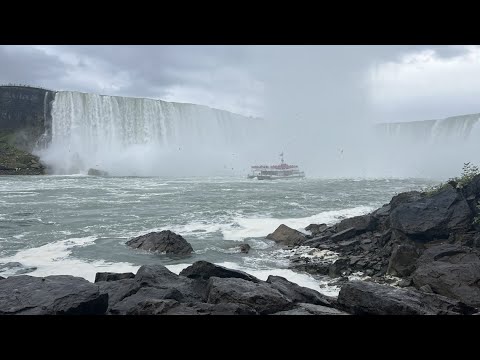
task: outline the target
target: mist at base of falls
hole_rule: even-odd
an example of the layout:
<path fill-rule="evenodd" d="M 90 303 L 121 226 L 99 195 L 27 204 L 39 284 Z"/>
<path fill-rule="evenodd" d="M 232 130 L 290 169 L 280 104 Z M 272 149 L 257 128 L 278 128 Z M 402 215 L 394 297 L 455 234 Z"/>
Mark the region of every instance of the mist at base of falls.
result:
<path fill-rule="evenodd" d="M 262 119 L 246 117 L 221 110 L 213 109 L 200 105 L 173 103 L 149 99 L 104 96 L 74 92 L 58 92 L 55 98 L 52 111 L 52 140 L 47 148 L 37 151 L 41 158 L 52 170 L 53 174 L 86 174 L 90 168 L 106 171 L 111 175 L 124 176 L 215 176 L 242 175 L 248 171 L 253 149 L 261 132 Z"/>
<path fill-rule="evenodd" d="M 36 152 L 55 175 L 86 174 L 90 168 L 106 171 L 113 176 L 246 176 L 252 164 L 278 164 L 280 152 L 284 152 L 286 163 L 299 165 L 308 177 L 334 178 L 339 177 L 352 178 L 410 177 L 444 179 L 459 175 L 464 162 L 476 164 L 479 147 L 477 140 L 480 135 L 479 116 L 475 115 L 425 122 L 368 125 L 340 110 L 333 116 L 335 109 L 331 109 L 331 117 L 318 118 L 314 109 L 298 109 L 271 114 L 265 119 L 247 117 L 198 105 L 171 103 L 158 100 L 104 96 L 74 92 L 58 92 L 55 99 L 52 112 L 52 140 L 48 147 Z M 346 120 L 340 125 L 337 121 L 341 117 Z"/>

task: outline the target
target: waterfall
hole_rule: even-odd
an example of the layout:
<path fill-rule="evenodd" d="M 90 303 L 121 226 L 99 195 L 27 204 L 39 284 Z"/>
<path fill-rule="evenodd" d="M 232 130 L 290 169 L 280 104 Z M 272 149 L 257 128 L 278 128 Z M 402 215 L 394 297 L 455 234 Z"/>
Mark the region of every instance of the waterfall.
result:
<path fill-rule="evenodd" d="M 410 122 L 378 124 L 375 128 L 375 135 L 382 150 L 375 159 L 378 164 L 378 168 L 390 169 L 395 175 L 446 178 L 458 176 L 464 163 L 469 162 L 480 166 L 480 114 L 469 114 L 441 119 Z"/>
<path fill-rule="evenodd" d="M 209 174 L 213 170 L 231 169 L 233 158 L 255 135 L 261 120 L 199 105 L 168 102 L 150 99 L 109 96 L 66 91 L 57 92 L 52 106 L 51 143 L 41 155 L 43 160 L 58 174 L 86 173 L 89 168 L 97 168 L 118 175 L 166 175 L 174 173 L 181 173 L 186 175 Z"/>

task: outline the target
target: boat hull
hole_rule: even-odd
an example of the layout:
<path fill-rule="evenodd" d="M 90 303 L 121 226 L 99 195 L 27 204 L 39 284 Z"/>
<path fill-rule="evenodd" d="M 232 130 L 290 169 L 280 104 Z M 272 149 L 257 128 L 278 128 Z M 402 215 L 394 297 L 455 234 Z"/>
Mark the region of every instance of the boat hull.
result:
<path fill-rule="evenodd" d="M 294 179 L 305 178 L 305 176 L 303 175 L 297 175 L 285 176 L 265 175 L 260 175 L 252 176 L 254 175 L 249 175 L 248 178 L 251 179 L 256 178 L 259 180 L 273 180 L 282 179 L 280 180 L 287 179 Z"/>

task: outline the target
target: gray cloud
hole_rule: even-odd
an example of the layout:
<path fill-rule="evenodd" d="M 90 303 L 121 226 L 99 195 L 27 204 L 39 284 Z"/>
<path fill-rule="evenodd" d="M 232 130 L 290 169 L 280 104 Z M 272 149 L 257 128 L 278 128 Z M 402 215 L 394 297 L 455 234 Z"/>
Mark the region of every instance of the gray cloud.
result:
<path fill-rule="evenodd" d="M 324 118 L 368 115 L 368 86 L 365 82 L 365 73 L 371 67 L 390 61 L 399 61 L 403 55 L 427 49 L 434 50 L 437 57 L 448 59 L 466 54 L 466 48 L 461 46 L 239 46 L 141 46 L 137 45 L 119 46 L 104 46 L 68 45 L 47 47 L 9 46 L 0 46 L 0 82 L 26 83 L 62 90 L 74 90 L 124 96 L 163 98 L 173 101 L 200 103 L 242 113 L 260 115 L 272 112 L 275 117 L 281 113 L 290 117 L 294 114 L 319 111 Z M 415 119 L 460 111 L 464 102 L 467 110 L 473 106 L 453 97 L 448 102 L 442 97 L 442 103 L 429 112 L 428 108 L 434 103 L 434 99 L 423 106 L 417 103 L 403 104 L 401 117 Z M 399 111 L 397 107 L 391 105 L 390 110 L 382 109 L 378 116 L 387 116 L 387 112 Z M 315 103 L 317 108 L 304 105 Z"/>

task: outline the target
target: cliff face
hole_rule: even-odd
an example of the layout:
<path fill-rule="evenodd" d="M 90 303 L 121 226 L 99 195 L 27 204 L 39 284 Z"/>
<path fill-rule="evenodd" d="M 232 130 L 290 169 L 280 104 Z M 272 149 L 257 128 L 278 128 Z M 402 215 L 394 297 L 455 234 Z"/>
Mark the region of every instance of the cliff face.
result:
<path fill-rule="evenodd" d="M 5 133 L 14 134 L 10 139 L 13 145 L 26 151 L 31 151 L 33 149 L 44 133 L 48 134 L 51 127 L 51 104 L 54 99 L 55 92 L 37 88 L 17 86 L 0 86 L 0 130 Z M 42 139 L 47 142 L 50 139 Z"/>
<path fill-rule="evenodd" d="M 55 96 L 55 92 L 37 88 L 18 86 L 0 86 L 0 175 L 5 175 L 28 174 L 35 175 L 44 173 L 44 168 L 38 157 L 30 154 L 37 145 L 44 146 L 50 141 L 51 118 L 51 105 Z"/>

